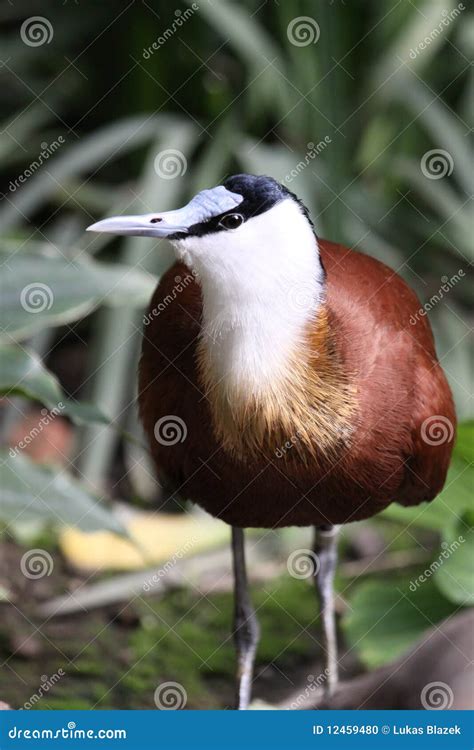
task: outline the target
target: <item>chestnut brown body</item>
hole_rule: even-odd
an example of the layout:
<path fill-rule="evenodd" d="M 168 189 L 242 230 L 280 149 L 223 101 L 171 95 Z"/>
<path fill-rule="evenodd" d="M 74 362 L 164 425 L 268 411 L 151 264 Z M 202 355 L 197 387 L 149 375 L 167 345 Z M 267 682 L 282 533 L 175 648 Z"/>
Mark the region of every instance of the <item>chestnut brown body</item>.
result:
<path fill-rule="evenodd" d="M 443 487 L 454 441 L 455 415 L 451 392 L 436 355 L 431 328 L 415 294 L 394 271 L 373 258 L 327 241 L 319 240 L 320 254 L 326 273 L 325 309 L 328 332 L 335 355 L 354 388 L 355 407 L 349 431 L 330 454 L 303 456 L 297 446 L 298 436 L 290 435 L 272 450 L 254 450 L 239 458 L 223 446 L 214 428 L 209 399 L 198 372 L 198 348 L 202 316 L 202 302 L 199 284 L 193 279 L 176 294 L 176 278 L 189 279 L 191 273 L 184 264 L 175 264 L 162 279 L 151 301 L 149 323 L 145 325 L 139 379 L 139 409 L 158 473 L 182 498 L 194 501 L 215 516 L 238 527 L 275 527 L 297 525 L 339 524 L 370 517 L 394 501 L 408 506 L 433 499 Z M 186 425 L 183 441 L 157 441 L 154 432 L 158 419 L 176 416 Z"/>

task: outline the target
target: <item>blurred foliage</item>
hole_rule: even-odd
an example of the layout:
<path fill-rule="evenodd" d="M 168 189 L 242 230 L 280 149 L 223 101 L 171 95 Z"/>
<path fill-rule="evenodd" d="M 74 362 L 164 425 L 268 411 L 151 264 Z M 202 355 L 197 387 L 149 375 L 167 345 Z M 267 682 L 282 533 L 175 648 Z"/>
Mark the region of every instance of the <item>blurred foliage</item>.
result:
<path fill-rule="evenodd" d="M 397 522 L 385 551 L 391 551 L 397 538 L 404 537 L 410 548 L 415 540 L 423 548 L 423 543 L 415 536 L 419 530 L 434 532 L 439 541 L 431 551 L 427 550 L 426 564 L 409 567 L 402 576 L 397 570 L 390 573 L 391 585 L 387 587 L 387 574 L 371 576 L 371 580 L 356 582 L 348 591 L 349 608 L 343 621 L 343 627 L 350 646 L 356 648 L 363 662 L 369 667 L 379 666 L 395 659 L 428 628 L 457 611 L 462 605 L 474 604 L 474 549 L 472 489 L 474 485 L 474 469 L 471 459 L 472 447 L 474 443 L 474 421 L 461 426 L 446 484 L 443 490 L 434 501 L 411 508 L 406 508 L 393 504 L 381 514 L 380 519 L 388 519 Z"/>
<path fill-rule="evenodd" d="M 4 190 L 0 203 L 2 320 L 1 373 L 5 441 L 31 399 L 50 409 L 63 401 L 64 415 L 88 427 L 75 428 L 77 481 L 65 469 L 36 467 L 26 456 L 6 456 L 7 501 L 0 511 L 7 522 L 23 511 L 67 523 L 87 518 L 86 528 L 116 528 L 117 521 L 91 489 L 107 495 L 118 456 L 129 483 L 129 497 L 152 497 L 155 492 L 142 448 L 123 438 L 124 430 L 140 438 L 135 409 L 135 371 L 143 309 L 154 282 L 172 259 L 166 243 L 85 235 L 85 226 L 105 215 L 170 209 L 188 199 L 196 190 L 216 184 L 235 171 L 267 173 L 283 181 L 308 203 L 318 234 L 366 250 L 399 271 L 427 302 L 460 268 L 466 274 L 430 312 L 439 352 L 462 418 L 469 417 L 468 269 L 472 254 L 472 221 L 467 202 L 473 179 L 469 169 L 473 71 L 469 64 L 474 45 L 474 21 L 466 12 L 448 23 L 424 50 L 411 54 L 456 4 L 442 0 L 417 0 L 411 3 L 327 2 L 260 3 L 256 0 L 205 2 L 175 7 L 164 2 L 68 3 L 29 0 L 1 7 L 3 24 L 0 149 Z M 448 543 L 472 524 L 467 498 L 472 487 L 472 432 L 460 430 L 455 461 L 444 493 L 427 509 L 390 508 L 385 514 L 396 528 L 408 524 L 428 528 Z M 466 601 L 466 563 L 471 562 L 472 542 L 467 543 L 425 587 L 418 605 L 434 622 L 446 607 Z M 423 623 L 421 618 L 395 633 L 406 616 L 404 598 L 395 607 L 383 639 L 377 626 L 358 647 L 368 664 L 379 663 L 408 643 Z M 347 620 L 347 636 L 356 645 L 365 623 L 390 603 L 384 582 L 368 581 L 354 588 L 352 615 Z M 63 390 L 55 371 L 56 353 L 87 343 L 80 386 Z M 50 43 L 32 47 L 21 41 L 21 24 L 34 14 L 48 18 L 54 33 Z M 302 46 L 290 43 L 289 24 L 299 15 L 315 18 L 320 32 L 316 42 Z M 423 157 L 432 149 L 447 152 L 454 168 L 442 179 L 427 179 L 421 168 Z M 155 171 L 155 158 L 167 149 L 178 150 L 188 166 L 175 180 Z M 33 314 L 18 304 L 24 286 L 39 284 L 43 294 Z M 186 19 L 157 51 L 150 46 L 187 11 Z M 49 154 L 39 169 L 31 168 L 43 150 Z M 325 144 L 315 156 L 314 146 Z"/>
<path fill-rule="evenodd" d="M 394 578 L 389 586 L 383 581 L 368 582 L 360 586 L 351 600 L 352 609 L 345 622 L 345 631 L 350 645 L 357 650 L 360 658 L 367 667 L 372 668 L 391 662 L 406 651 L 430 626 L 453 614 L 457 608 L 441 595 L 432 581 L 428 581 L 414 594 L 407 587 L 407 580 Z"/>

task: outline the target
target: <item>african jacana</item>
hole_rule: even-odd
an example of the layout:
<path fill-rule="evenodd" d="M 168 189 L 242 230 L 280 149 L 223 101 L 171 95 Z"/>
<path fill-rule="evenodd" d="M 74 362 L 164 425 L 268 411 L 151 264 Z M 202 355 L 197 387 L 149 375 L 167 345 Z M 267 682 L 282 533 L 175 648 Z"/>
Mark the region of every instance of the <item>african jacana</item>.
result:
<path fill-rule="evenodd" d="M 231 525 L 235 590 L 234 634 L 238 659 L 237 707 L 248 707 L 259 629 L 249 597 L 245 565 L 243 528 L 251 527 L 315 526 L 316 572 L 327 658 L 327 690 L 332 691 L 338 679 L 333 592 L 337 525 L 373 516 L 394 501 L 407 506 L 433 499 L 443 486 L 454 440 L 455 416 L 451 393 L 436 354 L 430 326 L 415 294 L 396 273 L 376 259 L 316 237 L 307 210 L 298 198 L 270 177 L 241 174 L 228 178 L 223 185 L 199 193 L 185 207 L 171 212 L 110 218 L 88 227 L 91 231 L 169 239 L 179 260 L 162 278 L 154 294 L 144 332 L 139 378 L 139 409 L 160 477 L 180 493 Z M 160 439 L 157 428 L 167 426 L 181 427 L 179 440 Z"/>

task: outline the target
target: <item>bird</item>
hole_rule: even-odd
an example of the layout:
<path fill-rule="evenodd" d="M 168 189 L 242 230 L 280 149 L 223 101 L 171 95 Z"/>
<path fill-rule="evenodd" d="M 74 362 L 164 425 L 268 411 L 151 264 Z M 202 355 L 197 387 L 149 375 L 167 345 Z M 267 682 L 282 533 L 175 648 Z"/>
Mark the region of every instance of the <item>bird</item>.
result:
<path fill-rule="evenodd" d="M 318 595 L 326 667 L 324 673 L 326 695 L 333 695 L 338 679 L 334 583 L 337 560 L 337 539 L 340 526 L 372 517 L 394 502 L 409 507 L 434 499 L 444 485 L 455 436 L 456 418 L 451 391 L 437 356 L 431 327 L 418 297 L 400 275 L 374 257 L 318 236 L 306 205 L 285 185 L 266 175 L 236 174 L 195 196 L 179 210 L 106 218 L 88 227 L 90 231 L 168 239 L 176 260 L 157 283 L 144 324 L 138 381 L 139 410 L 160 483 L 230 525 L 234 587 L 233 635 L 236 651 L 236 709 L 249 708 L 260 629 L 249 591 L 245 554 L 245 529 L 311 526 L 315 532 L 310 558 Z"/>

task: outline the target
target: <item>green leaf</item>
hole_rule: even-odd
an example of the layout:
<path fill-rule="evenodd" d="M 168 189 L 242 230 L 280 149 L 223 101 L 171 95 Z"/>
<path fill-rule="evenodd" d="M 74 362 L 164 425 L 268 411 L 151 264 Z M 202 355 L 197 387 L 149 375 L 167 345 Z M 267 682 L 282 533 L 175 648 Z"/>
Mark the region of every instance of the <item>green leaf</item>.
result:
<path fill-rule="evenodd" d="M 36 464 L 21 454 L 13 455 L 3 451 L 0 455 L 0 518 L 7 523 L 20 520 L 40 519 L 58 525 L 73 525 L 87 531 L 93 531 L 105 529 L 122 534 L 126 533 L 122 526 L 100 500 L 84 488 L 65 471 Z"/>
<path fill-rule="evenodd" d="M 361 584 L 349 600 L 349 614 L 343 619 L 343 628 L 347 639 L 352 649 L 356 650 L 360 659 L 368 668 L 375 668 L 392 661 L 402 654 L 420 637 L 423 632 L 452 613 L 457 608 L 439 593 L 431 578 L 410 591 L 410 582 L 413 587 L 416 583 L 416 577 L 411 580 L 403 579 L 388 586 L 386 581 L 372 581 Z"/>
<path fill-rule="evenodd" d="M 469 195 L 472 190 L 472 170 L 470 166 L 472 162 L 472 150 L 459 119 L 440 97 L 433 98 L 432 94 L 423 82 L 412 79 L 409 85 L 402 86 L 397 89 L 396 94 L 401 102 L 414 113 L 430 134 L 436 147 L 446 149 L 454 161 L 453 179 L 457 180 L 463 191 Z"/>
<path fill-rule="evenodd" d="M 0 313 L 4 337 L 24 337 L 47 326 L 62 325 L 84 316 L 101 303 L 124 306 L 143 306 L 148 302 L 156 282 L 151 274 L 125 265 L 99 263 L 93 260 L 69 260 L 63 257 L 51 257 L 18 253 L 7 257 L 3 265 L 0 286 L 1 290 Z"/>
<path fill-rule="evenodd" d="M 124 407 L 135 399 L 135 379 L 130 377 L 130 362 L 137 359 L 142 324 L 141 316 L 137 311 L 125 308 L 117 310 L 102 309 L 96 317 L 92 347 L 95 357 L 90 363 L 92 376 L 89 380 L 91 399 L 108 413 L 125 417 Z M 143 177 L 137 188 L 137 204 L 129 205 L 127 213 L 139 213 L 144 209 L 140 206 L 151 206 L 160 195 L 160 210 L 169 210 L 183 204 L 185 184 L 180 180 L 167 180 L 157 172 L 154 165 L 156 156 L 165 147 L 172 151 L 176 149 L 189 161 L 199 140 L 197 128 L 186 120 L 175 119 L 166 127 L 162 127 L 158 138 L 151 148 L 143 170 Z M 117 446 L 117 436 L 109 430 L 87 428 L 81 435 L 79 468 L 95 486 L 105 486 L 105 474 Z M 129 264 L 137 262 L 159 277 L 176 260 L 169 244 L 163 240 L 157 248 L 154 239 L 131 236 L 124 238 L 121 259 Z M 138 435 L 137 419 L 133 416 L 135 426 L 131 425 L 131 431 Z"/>
<path fill-rule="evenodd" d="M 471 236 L 472 232 L 472 218 L 469 213 L 469 205 L 467 199 L 461 194 L 457 194 L 447 182 L 426 179 L 420 168 L 419 162 L 402 157 L 393 160 L 392 167 L 392 174 L 397 175 L 405 179 L 419 192 L 421 196 L 444 221 L 443 227 L 450 227 L 456 240 L 456 244 L 468 259 L 473 256 Z"/>
<path fill-rule="evenodd" d="M 445 43 L 446 34 L 433 35 L 433 30 L 437 29 L 445 11 L 453 8 L 455 4 L 453 0 L 425 0 L 412 6 L 410 16 L 392 36 L 393 41 L 388 48 L 383 51 L 374 68 L 373 76 L 376 87 L 381 90 L 381 95 L 387 95 L 383 88 L 390 90 L 395 83 L 407 87 L 407 70 L 420 70 L 430 64 L 439 47 Z M 425 45 L 421 55 L 419 51 L 419 44 L 429 35 L 431 44 Z M 410 55 L 411 50 L 415 50 L 416 54 Z"/>
<path fill-rule="evenodd" d="M 84 173 L 106 163 L 112 159 L 117 159 L 142 146 L 154 137 L 162 122 L 167 122 L 169 118 L 165 115 L 153 116 L 144 114 L 139 116 L 125 117 L 104 126 L 83 137 L 77 141 L 65 138 L 65 143 L 48 162 L 47 169 L 40 169 L 0 207 L 0 225 L 3 231 L 21 222 L 24 216 L 30 216 L 44 205 L 54 194 L 58 192 L 68 179 Z"/>
<path fill-rule="evenodd" d="M 249 98 L 254 95 L 260 109 L 266 106 L 279 109 L 283 117 L 287 115 L 289 108 L 288 92 L 291 90 L 284 77 L 286 67 L 279 48 L 265 28 L 260 24 L 255 13 L 251 14 L 248 9 L 237 4 L 220 0 L 220 3 L 205 3 L 200 6 L 200 12 L 206 20 L 229 46 L 233 47 L 241 60 L 249 67 L 252 84 L 247 87 Z M 190 6 L 190 0 L 186 0 Z"/>
<path fill-rule="evenodd" d="M 458 414 L 465 419 L 472 419 L 472 354 L 469 342 L 470 330 L 467 320 L 463 320 L 464 310 L 455 300 L 450 298 L 448 303 L 436 306 L 430 313 L 430 317 L 439 358 L 451 389 Z M 470 306 L 472 295 L 466 296 L 465 304 Z M 456 294 L 462 291 L 459 285 L 456 289 Z M 455 443 L 454 450 L 455 455 L 457 448 Z M 466 293 L 469 288 L 466 284 Z"/>
<path fill-rule="evenodd" d="M 418 526 L 440 531 L 444 530 L 447 526 L 452 527 L 466 509 L 472 506 L 472 488 L 474 484 L 474 468 L 466 465 L 464 461 L 454 459 L 448 472 L 446 483 L 444 488 L 434 501 L 407 508 L 393 502 L 380 516 L 406 524 Z"/>
<path fill-rule="evenodd" d="M 466 421 L 458 425 L 457 434 L 457 438 L 454 450 L 455 455 L 469 463 L 474 462 L 474 420 Z"/>
<path fill-rule="evenodd" d="M 81 423 L 91 421 L 106 424 L 110 423 L 106 416 L 94 405 L 70 400 L 65 397 L 55 376 L 45 368 L 36 353 L 16 345 L 0 344 L 0 359 L 2 363 L 0 370 L 0 396 L 7 396 L 19 395 L 40 402 L 50 409 L 52 409 Z"/>
<path fill-rule="evenodd" d="M 25 143 L 29 143 L 33 142 L 39 129 L 44 128 L 45 124 L 52 120 L 54 116 L 52 109 L 47 108 L 43 102 L 37 101 L 24 109 L 19 111 L 15 117 L 15 141 L 10 137 L 8 127 L 11 122 L 10 118 L 2 119 L 0 126 L 0 158 L 4 167 L 13 163 L 21 162 L 25 158 L 24 149 L 18 149 L 18 141 Z"/>
<path fill-rule="evenodd" d="M 434 578 L 439 590 L 451 601 L 461 605 L 474 604 L 474 529 L 465 530 L 462 523 L 445 535 L 440 556 L 442 564 L 436 572 Z"/>

